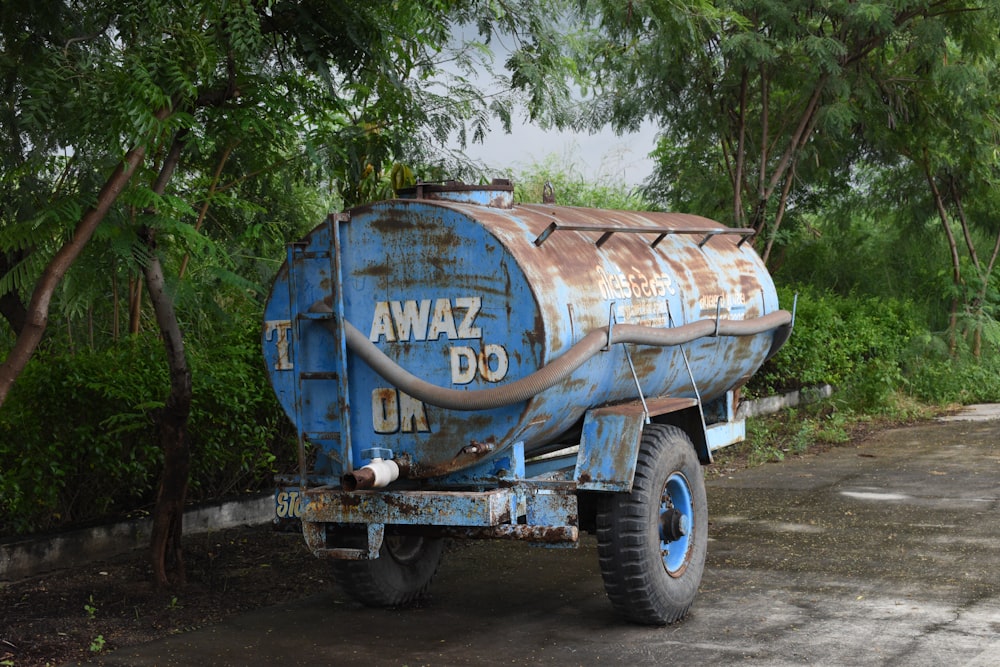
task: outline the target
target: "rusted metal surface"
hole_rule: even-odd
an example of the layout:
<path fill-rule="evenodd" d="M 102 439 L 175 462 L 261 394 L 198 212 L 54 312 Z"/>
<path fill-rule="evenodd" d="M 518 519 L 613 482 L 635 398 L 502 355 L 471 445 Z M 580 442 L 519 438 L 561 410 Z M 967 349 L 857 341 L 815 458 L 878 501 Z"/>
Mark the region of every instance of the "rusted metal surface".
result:
<path fill-rule="evenodd" d="M 399 197 L 409 199 L 437 200 L 476 204 L 496 208 L 511 208 L 513 204 L 513 187 L 510 181 L 506 179 L 494 179 L 491 185 L 487 186 L 477 185 L 470 185 L 455 181 L 447 181 L 440 183 L 420 183 L 413 187 L 402 190 L 397 193 Z"/>
<path fill-rule="evenodd" d="M 316 460 L 299 478 L 337 479 L 362 467 L 378 453 L 398 465 L 400 478 L 419 489 L 345 492 L 341 488 L 304 489 L 306 525 L 332 524 L 442 526 L 495 536 L 569 537 L 577 523 L 576 490 L 623 491 L 630 489 L 639 437 L 646 418 L 678 413 L 700 432 L 699 399 L 708 403 L 741 386 L 782 341 L 782 334 L 718 335 L 729 323 L 762 318 L 779 309 L 773 282 L 746 240 L 749 230 L 732 230 L 699 216 L 512 204 L 510 184 L 498 183 L 485 188 L 447 184 L 421 184 L 405 198 L 359 208 L 318 228 L 291 249 L 266 306 L 263 345 L 272 384 Z M 474 412 L 436 407 L 407 394 L 345 347 L 345 330 L 351 329 L 408 372 L 434 385 L 464 392 L 505 387 L 553 363 L 592 332 L 630 325 L 677 329 L 700 321 L 713 322 L 704 337 L 680 345 L 612 344 L 528 399 Z M 525 485 L 525 459 L 580 442 L 570 486 L 557 489 Z M 704 432 L 691 433 L 704 461 L 711 456 Z M 311 543 L 321 550 L 319 529 L 309 529 Z M 477 491 L 451 491 L 457 484 L 475 487 Z M 328 312 L 311 310 L 316 303 L 326 303 Z"/>
<path fill-rule="evenodd" d="M 352 491 L 370 489 L 374 486 L 376 476 L 374 472 L 370 469 L 362 467 L 352 472 L 344 474 L 341 479 L 342 483 L 342 488 L 347 491 Z"/>
<path fill-rule="evenodd" d="M 581 490 L 616 492 L 627 492 L 631 490 L 642 431 L 649 418 L 697 406 L 697 402 L 690 398 L 659 397 L 645 401 L 635 401 L 589 410 L 586 415 L 575 468 L 575 478 Z"/>
<path fill-rule="evenodd" d="M 544 545 L 560 545 L 564 544 L 575 546 L 579 540 L 579 527 L 573 526 L 506 525 L 487 528 L 451 528 L 441 531 L 442 536 L 467 539 L 506 539 L 526 541 Z"/>
<path fill-rule="evenodd" d="M 578 514 L 575 484 L 568 480 L 535 480 L 510 488 L 482 491 L 384 492 L 368 491 L 346 492 L 333 488 L 320 488 L 307 491 L 307 504 L 302 516 L 307 544 L 317 556 L 343 559 L 362 560 L 376 557 L 387 526 L 391 526 L 395 534 L 474 539 L 516 539 L 540 544 L 575 546 L 579 539 Z M 331 544 L 328 526 L 350 524 L 367 527 L 368 543 L 366 548 L 349 548 Z"/>
<path fill-rule="evenodd" d="M 370 523 L 393 524 L 435 524 L 473 526 L 495 526 L 516 520 L 517 497 L 513 490 L 500 488 L 482 492 L 440 491 L 371 491 L 343 492 L 338 489 L 311 489 L 306 493 L 308 500 L 301 517 L 305 523 L 343 523 L 366 524 Z"/>

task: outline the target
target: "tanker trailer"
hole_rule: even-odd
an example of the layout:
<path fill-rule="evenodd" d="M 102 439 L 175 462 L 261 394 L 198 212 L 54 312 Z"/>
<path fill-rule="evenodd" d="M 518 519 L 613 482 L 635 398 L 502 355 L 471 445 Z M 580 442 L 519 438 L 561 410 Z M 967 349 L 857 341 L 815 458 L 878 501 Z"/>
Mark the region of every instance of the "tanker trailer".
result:
<path fill-rule="evenodd" d="M 595 532 L 605 589 L 614 608 L 633 622 L 662 625 L 682 618 L 693 602 L 703 571 L 707 542 L 706 494 L 701 466 L 711 462 L 713 449 L 743 439 L 743 423 L 735 420 L 734 394 L 789 335 L 793 316 L 779 308 L 773 282 L 749 242 L 753 230 L 733 229 L 693 215 L 607 211 L 542 204 L 514 206 L 511 183 L 495 180 L 492 185 L 421 184 L 393 199 L 334 214 L 300 241 L 290 244 L 265 308 L 263 350 L 272 386 L 298 432 L 298 474 L 280 479 L 275 498 L 277 518 L 299 520 L 307 544 L 318 557 L 331 558 L 335 579 L 350 595 L 370 606 L 408 604 L 426 591 L 437 569 L 445 539 L 506 538 L 553 546 L 577 546 L 581 530 Z"/>

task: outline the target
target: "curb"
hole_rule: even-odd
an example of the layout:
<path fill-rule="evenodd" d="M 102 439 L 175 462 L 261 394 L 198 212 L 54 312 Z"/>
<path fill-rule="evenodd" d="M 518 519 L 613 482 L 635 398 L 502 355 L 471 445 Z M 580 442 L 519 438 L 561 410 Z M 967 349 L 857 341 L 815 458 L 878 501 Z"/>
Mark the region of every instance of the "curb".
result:
<path fill-rule="evenodd" d="M 772 414 L 784 409 L 816 402 L 829 397 L 833 395 L 833 387 L 828 384 L 818 386 L 803 388 L 785 394 L 754 399 L 741 402 L 736 413 L 736 418 L 741 419 Z"/>
<path fill-rule="evenodd" d="M 70 531 L 45 538 L 34 538 L 0 545 L 0 582 L 22 579 L 54 570 L 108 558 L 148 546 L 153 520 L 145 518 Z M 274 510 L 273 494 L 246 500 L 230 501 L 189 510 L 184 515 L 184 535 L 191 535 L 240 526 L 265 524 L 272 519 Z"/>

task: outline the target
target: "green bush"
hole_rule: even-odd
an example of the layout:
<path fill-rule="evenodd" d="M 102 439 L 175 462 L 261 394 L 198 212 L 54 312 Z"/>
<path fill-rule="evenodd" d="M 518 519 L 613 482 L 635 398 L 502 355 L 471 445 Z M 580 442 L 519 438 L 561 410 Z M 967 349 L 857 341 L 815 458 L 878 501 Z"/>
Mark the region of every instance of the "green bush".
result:
<path fill-rule="evenodd" d="M 151 505 L 162 465 L 156 418 L 168 391 L 167 369 L 161 342 L 155 335 L 143 335 L 104 350 L 41 350 L 23 372 L 0 413 L 0 535 L 7 536 L 84 523 Z M 267 384 L 255 334 L 250 326 L 187 350 L 193 374 L 193 404 L 188 433 L 192 454 L 190 500 L 197 501 L 269 486 L 277 457 L 289 457 L 289 428 Z"/>
<path fill-rule="evenodd" d="M 759 371 L 748 386 L 748 394 L 760 396 L 826 383 L 834 385 L 837 390 L 836 400 L 843 406 L 861 413 L 874 414 L 895 410 L 902 395 L 930 405 L 995 401 L 1000 400 L 1000 353 L 988 348 L 978 360 L 965 348 L 962 339 L 954 355 L 942 338 L 929 332 L 919 309 L 908 301 L 865 296 L 844 296 L 809 286 L 799 285 L 778 288 L 782 306 L 790 307 L 795 293 L 799 294 L 794 332 L 783 349 Z"/>
<path fill-rule="evenodd" d="M 845 297 L 805 285 L 779 287 L 779 300 L 787 309 L 798 293 L 795 327 L 786 345 L 752 380 L 748 390 L 752 395 L 764 395 L 827 383 L 838 387 L 842 399 L 865 409 L 876 409 L 887 402 L 903 381 L 901 364 L 904 351 L 908 349 L 909 341 L 921 331 L 921 325 L 912 305 L 905 301 L 856 296 Z"/>
<path fill-rule="evenodd" d="M 989 350 L 978 360 L 961 345 L 954 355 L 950 353 L 946 342 L 937 337 L 926 335 L 915 340 L 903 359 L 903 366 L 907 392 L 918 400 L 934 404 L 994 402 L 1000 401 L 1000 357 L 995 350 Z"/>

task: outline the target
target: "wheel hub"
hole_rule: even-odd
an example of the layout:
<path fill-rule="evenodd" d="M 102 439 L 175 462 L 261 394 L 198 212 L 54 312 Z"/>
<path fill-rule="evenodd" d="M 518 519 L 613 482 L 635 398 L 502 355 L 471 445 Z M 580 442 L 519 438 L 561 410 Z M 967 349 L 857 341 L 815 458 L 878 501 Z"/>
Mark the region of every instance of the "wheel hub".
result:
<path fill-rule="evenodd" d="M 690 518 L 686 515 L 674 508 L 671 508 L 661 514 L 660 519 L 660 533 L 661 541 L 668 543 L 673 542 L 689 534 L 690 530 Z"/>

